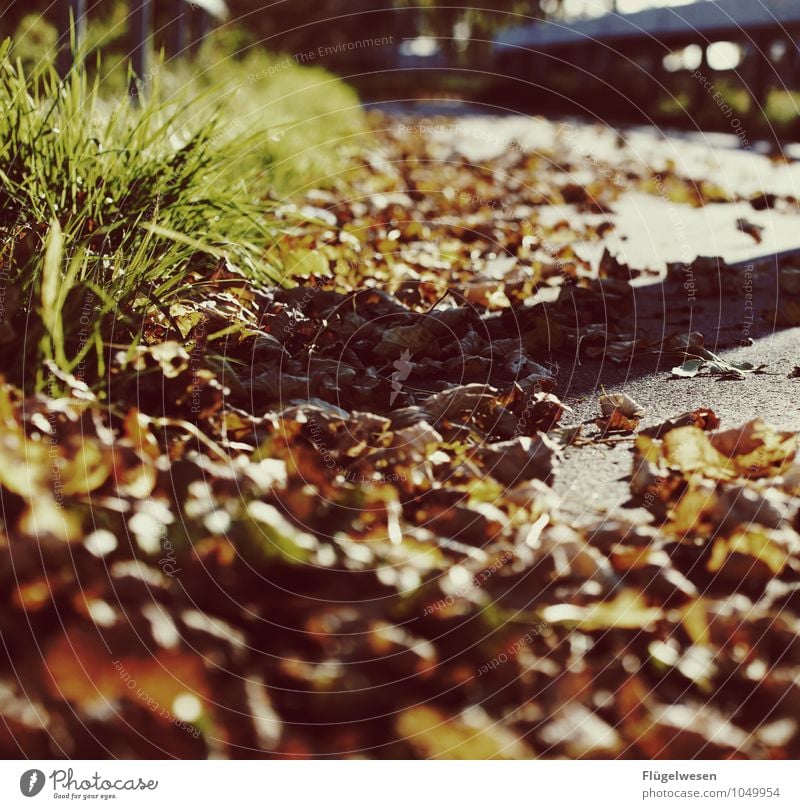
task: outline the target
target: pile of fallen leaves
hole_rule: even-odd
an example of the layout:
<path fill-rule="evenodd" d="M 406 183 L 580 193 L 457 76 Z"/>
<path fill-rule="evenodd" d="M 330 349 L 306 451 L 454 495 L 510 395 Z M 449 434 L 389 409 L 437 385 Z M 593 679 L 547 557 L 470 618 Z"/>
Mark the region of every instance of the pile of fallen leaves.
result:
<path fill-rule="evenodd" d="M 5 600 L 0 615 L 0 751 L 7 757 L 315 756 L 422 757 L 790 757 L 800 752 L 796 647 L 800 617 L 800 468 L 795 461 L 796 437 L 757 421 L 727 430 L 707 407 L 642 429 L 643 408 L 624 394 L 603 394 L 595 424 L 577 424 L 555 394 L 555 360 L 562 354 L 625 360 L 638 350 L 674 357 L 677 376 L 720 362 L 694 333 L 643 341 L 624 331 L 631 273 L 605 253 L 598 272 L 571 249 L 577 239 L 600 242 L 608 224 L 539 223 L 538 208 L 558 202 L 601 216 L 617 192 L 607 181 L 567 186 L 544 157 L 513 148 L 486 167 L 438 153 L 429 138 L 383 134 L 378 149 L 353 170 L 348 193 L 316 192 L 281 211 L 286 223 L 280 254 L 293 288 L 256 289 L 224 262 L 210 279 L 149 319 L 140 347 L 110 347 L 103 390 L 50 366 L 50 395 L 25 396 L 8 385 L 0 386 L 0 576 Z M 607 518 L 579 530 L 563 520 L 551 484 L 565 446 L 631 440 L 631 493 L 650 519 Z"/>

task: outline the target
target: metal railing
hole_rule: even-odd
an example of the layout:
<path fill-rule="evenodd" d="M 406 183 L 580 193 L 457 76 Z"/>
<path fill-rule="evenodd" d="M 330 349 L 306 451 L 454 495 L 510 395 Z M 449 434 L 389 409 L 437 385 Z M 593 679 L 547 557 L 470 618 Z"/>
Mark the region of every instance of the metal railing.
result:
<path fill-rule="evenodd" d="M 164 4 L 169 6 L 169 16 L 164 39 L 167 58 L 175 58 L 196 53 L 214 22 L 222 21 L 229 15 L 225 0 L 167 0 Z M 87 0 L 57 0 L 60 50 L 58 63 L 60 71 L 65 74 L 72 69 L 82 53 L 86 37 L 87 18 Z M 128 30 L 129 34 L 129 57 L 134 76 L 140 80 L 149 75 L 153 26 L 154 0 L 129 0 Z M 132 93 L 136 91 L 135 81 L 132 86 Z"/>

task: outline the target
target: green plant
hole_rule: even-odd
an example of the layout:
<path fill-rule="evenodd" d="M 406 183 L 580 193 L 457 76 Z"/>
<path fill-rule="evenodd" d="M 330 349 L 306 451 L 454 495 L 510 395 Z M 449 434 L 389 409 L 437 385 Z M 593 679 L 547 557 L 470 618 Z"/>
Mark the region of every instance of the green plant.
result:
<path fill-rule="evenodd" d="M 5 371 L 13 376 L 30 376 L 19 364 L 36 364 L 44 356 L 71 370 L 108 337 L 112 310 L 119 317 L 116 339 L 135 340 L 143 312 L 168 300 L 180 287 L 225 259 L 256 281 L 276 280 L 278 272 L 262 259 L 274 239 L 274 229 L 265 216 L 266 206 L 254 185 L 268 165 L 262 159 L 258 172 L 242 170 L 264 132 L 233 138 L 221 136 L 225 108 L 216 98 L 208 101 L 187 91 L 164 102 L 156 85 L 139 106 L 126 100 L 111 106 L 101 98 L 99 80 L 89 81 L 85 72 L 75 70 L 65 82 L 45 62 L 29 73 L 9 59 L 9 41 L 0 47 L 0 253 L 4 280 L 20 305 L 2 312 L 3 323 L 18 333 L 24 328 L 26 351 L 8 355 Z"/>
<path fill-rule="evenodd" d="M 181 95 L 188 88 L 197 95 L 224 104 L 227 113 L 219 135 L 224 141 L 250 137 L 247 170 L 255 174 L 267 164 L 271 170 L 263 185 L 282 199 L 310 186 L 334 186 L 343 162 L 339 159 L 343 151 L 353 145 L 352 136 L 366 129 L 357 92 L 320 65 L 298 63 L 294 56 L 273 54 L 256 47 L 239 51 L 233 36 L 221 32 L 209 38 L 195 64 L 185 62 L 167 63 L 162 82 L 165 93 Z"/>

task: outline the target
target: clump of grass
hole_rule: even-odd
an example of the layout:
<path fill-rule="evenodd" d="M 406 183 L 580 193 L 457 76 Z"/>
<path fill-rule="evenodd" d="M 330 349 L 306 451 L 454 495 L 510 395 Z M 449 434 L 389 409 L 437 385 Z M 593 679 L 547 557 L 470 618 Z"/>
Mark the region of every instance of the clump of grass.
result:
<path fill-rule="evenodd" d="M 104 376 L 103 353 L 140 339 L 145 316 L 158 307 L 163 311 L 192 284 L 223 262 L 257 282 L 280 282 L 281 272 L 275 265 L 276 224 L 270 217 L 271 199 L 283 199 L 299 189 L 336 183 L 343 147 L 363 121 L 355 92 L 323 68 L 299 65 L 291 56 L 273 56 L 260 49 L 241 49 L 241 31 L 211 36 L 197 61 L 157 62 L 145 78 L 139 105 L 129 102 L 124 58 L 109 45 L 64 81 L 52 67 L 55 48 L 42 46 L 55 36 L 46 23 L 37 19 L 37 47 L 26 51 L 16 39 L 0 44 L 0 348 L 0 372 L 20 384 L 43 381 L 42 360 L 52 360 L 65 371 L 76 371 L 91 384 Z M 97 45 L 122 28 L 118 20 L 88 37 Z"/>
<path fill-rule="evenodd" d="M 354 89 L 312 60 L 301 61 L 289 54 L 273 54 L 251 39 L 240 26 L 225 26 L 205 38 L 199 53 L 156 63 L 143 79 L 148 93 L 157 82 L 164 98 L 184 99 L 190 95 L 204 100 L 191 108 L 190 118 L 204 117 L 209 104 L 223 103 L 226 111 L 216 136 L 219 140 L 249 138 L 249 158 L 245 173 L 261 168 L 262 191 L 267 188 L 279 196 L 286 196 L 311 184 L 328 185 L 336 183 L 343 161 L 337 159 L 353 134 L 364 130 L 359 98 Z M 128 5 L 121 2 L 110 5 L 107 15 L 91 15 L 85 47 L 88 53 L 103 52 L 102 66 L 90 60 L 89 73 L 101 75 L 103 98 L 123 98 L 128 87 L 127 58 L 129 47 L 127 36 Z M 13 56 L 31 71 L 45 55 L 55 56 L 57 32 L 43 16 L 32 14 L 22 20 L 14 37 Z M 244 167 L 238 164 L 237 171 L 241 174 Z M 268 176 L 262 169 L 269 165 Z"/>
<path fill-rule="evenodd" d="M 259 194 L 253 186 L 268 167 L 262 159 L 257 173 L 240 169 L 251 164 L 252 138 L 263 139 L 263 132 L 236 138 L 220 137 L 224 112 L 219 104 L 184 93 L 163 102 L 155 85 L 141 105 L 103 103 L 98 81 L 89 82 L 85 71 L 76 71 L 64 82 L 48 63 L 26 74 L 19 62 L 11 63 L 9 41 L 0 46 L 0 270 L 6 293 L 0 318 L 6 343 L 13 332 L 26 347 L 25 352 L 5 352 L 5 373 L 26 379 L 25 363 L 36 368 L 43 352 L 69 370 L 106 339 L 111 316 L 119 316 L 116 339 L 136 339 L 136 318 L 223 259 L 236 265 L 252 279 L 267 281 L 277 276 L 262 258 L 275 237 Z M 94 300 L 87 313 L 85 301 L 89 296 Z M 203 115 L 189 114 L 199 107 Z"/>

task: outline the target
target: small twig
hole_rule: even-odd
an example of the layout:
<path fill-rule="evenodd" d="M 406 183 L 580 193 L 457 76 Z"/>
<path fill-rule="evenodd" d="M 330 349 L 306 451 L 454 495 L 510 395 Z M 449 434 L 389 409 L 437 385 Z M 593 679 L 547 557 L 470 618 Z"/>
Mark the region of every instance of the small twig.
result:
<path fill-rule="evenodd" d="M 605 437 L 599 436 L 595 438 L 579 438 L 572 442 L 570 446 L 580 446 L 595 445 L 600 443 L 611 444 L 617 444 L 635 440 L 639 436 L 635 435 L 629 436 L 615 436 Z"/>
<path fill-rule="evenodd" d="M 452 291 L 448 288 L 423 314 L 428 314 L 434 310 L 450 293 Z"/>

